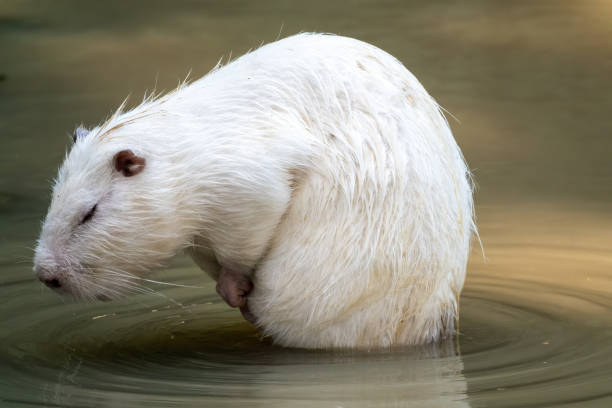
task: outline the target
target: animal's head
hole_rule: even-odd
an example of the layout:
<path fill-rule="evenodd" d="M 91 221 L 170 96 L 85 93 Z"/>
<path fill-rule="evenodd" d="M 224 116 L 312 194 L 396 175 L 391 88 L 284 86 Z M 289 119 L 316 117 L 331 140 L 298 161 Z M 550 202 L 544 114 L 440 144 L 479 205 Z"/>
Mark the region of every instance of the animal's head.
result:
<path fill-rule="evenodd" d="M 184 244 L 185 238 L 177 213 L 177 200 L 161 181 L 168 165 L 143 144 L 139 127 L 128 125 L 109 130 L 106 125 L 89 131 L 79 127 L 74 134 L 74 144 L 61 167 L 53 188 L 52 199 L 37 246 L 34 261 L 34 270 L 41 281 L 58 292 L 72 295 L 79 299 L 112 299 L 137 290 L 137 278 L 169 258 Z"/>

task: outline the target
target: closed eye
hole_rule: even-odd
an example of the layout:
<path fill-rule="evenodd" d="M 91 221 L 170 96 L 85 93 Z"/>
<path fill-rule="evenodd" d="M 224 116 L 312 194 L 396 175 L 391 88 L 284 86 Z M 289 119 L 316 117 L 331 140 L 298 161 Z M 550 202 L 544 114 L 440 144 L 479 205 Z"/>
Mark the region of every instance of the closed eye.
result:
<path fill-rule="evenodd" d="M 93 206 L 82 219 L 80 223 L 81 224 L 83 224 L 89 221 L 93 216 L 97 208 L 97 204 Z"/>

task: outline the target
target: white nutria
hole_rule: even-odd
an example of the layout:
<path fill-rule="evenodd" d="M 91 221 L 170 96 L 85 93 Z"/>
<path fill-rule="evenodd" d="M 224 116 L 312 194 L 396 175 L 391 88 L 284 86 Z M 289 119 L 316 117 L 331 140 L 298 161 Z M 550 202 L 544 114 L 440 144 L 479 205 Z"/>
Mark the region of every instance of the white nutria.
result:
<path fill-rule="evenodd" d="M 57 290 L 84 299 L 116 298 L 131 291 L 134 277 L 160 266 L 180 250 L 187 250 L 196 262 L 218 282 L 218 291 L 231 306 L 240 306 L 244 314 L 279 345 L 311 348 L 370 347 L 433 342 L 454 332 L 459 297 L 464 281 L 471 238 L 475 230 L 470 174 L 440 108 L 411 73 L 396 58 L 365 42 L 333 35 L 299 34 L 264 46 L 158 99 L 149 99 L 128 112 L 117 111 L 108 121 L 88 132 L 80 128 L 75 134 L 75 142 L 60 170 L 36 251 L 35 268 L 40 279 Z"/>

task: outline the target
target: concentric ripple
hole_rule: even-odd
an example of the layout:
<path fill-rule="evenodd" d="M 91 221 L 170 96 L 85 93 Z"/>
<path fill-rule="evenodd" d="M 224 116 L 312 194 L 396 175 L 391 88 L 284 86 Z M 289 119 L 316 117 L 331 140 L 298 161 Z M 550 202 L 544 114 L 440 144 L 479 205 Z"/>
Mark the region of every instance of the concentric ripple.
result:
<path fill-rule="evenodd" d="M 475 250 L 462 300 L 460 336 L 438 345 L 366 352 L 346 351 L 311 351 L 280 348 L 272 345 L 217 298 L 212 282 L 203 276 L 186 258 L 179 258 L 172 267 L 154 277 L 162 280 L 202 287 L 198 289 L 158 287 L 160 296 L 140 295 L 120 302 L 87 304 L 65 303 L 35 282 L 23 265 L 6 265 L 9 278 L 0 288 L 4 302 L 1 321 L 0 386 L 1 406 L 23 406 L 152 407 L 185 406 L 340 407 L 411 407 L 541 407 L 552 406 L 608 407 L 612 401 L 612 255 L 605 249 L 607 226 L 580 225 L 576 236 L 543 229 L 533 220 L 525 224 L 482 223 L 481 233 L 486 245 L 486 262 Z M 524 225 L 540 233 L 525 236 Z"/>

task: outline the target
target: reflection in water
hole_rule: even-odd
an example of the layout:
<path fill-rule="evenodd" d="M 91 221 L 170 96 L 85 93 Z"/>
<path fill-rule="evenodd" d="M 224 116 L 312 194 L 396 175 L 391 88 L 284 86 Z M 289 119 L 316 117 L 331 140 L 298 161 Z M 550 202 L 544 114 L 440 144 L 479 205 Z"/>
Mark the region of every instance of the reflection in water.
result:
<path fill-rule="evenodd" d="M 0 291 L 0 405 L 5 406 L 326 406 L 520 407 L 537 406 L 612 407 L 612 216 L 612 115 L 612 41 L 612 7 L 609 1 L 506 2 L 477 0 L 469 2 L 396 1 L 296 2 L 269 0 L 254 2 L 86 2 L 61 0 L 40 3 L 5 1 L 0 3 L 0 100 Z M 261 42 L 275 39 L 282 25 L 284 35 L 306 30 L 336 32 L 370 41 L 401 59 L 460 122 L 450 122 L 478 182 L 477 213 L 487 261 L 474 249 L 461 306 L 461 335 L 440 346 L 365 352 L 315 352 L 274 348 L 217 299 L 211 282 L 183 256 L 152 278 L 203 287 L 199 289 L 158 287 L 163 296 L 137 296 L 115 304 L 67 304 L 37 284 L 31 271 L 31 249 L 48 202 L 49 178 L 55 174 L 76 123 L 96 124 L 130 93 L 136 97 L 157 83 L 157 90 L 170 89 L 192 69 L 194 79 L 210 69 L 221 55 L 238 55 Z"/>
<path fill-rule="evenodd" d="M 135 406 L 170 400 L 180 401 L 182 406 L 201 406 L 204 401 L 215 406 L 234 406 L 241 401 L 249 406 L 280 407 L 319 404 L 323 406 L 378 406 L 382 407 L 421 406 L 469 407 L 465 394 L 467 387 L 462 372 L 463 367 L 460 357 L 455 354 L 452 342 L 434 347 L 364 353 L 354 352 L 314 352 L 281 349 L 263 345 L 255 340 L 250 344 L 234 345 L 236 337 L 246 334 L 244 330 L 216 330 L 215 341 L 197 343 L 196 349 L 190 349 L 183 344 L 172 351 L 158 345 L 138 344 L 138 351 L 113 348 L 113 353 L 90 350 L 68 354 L 56 381 L 49 378 L 44 395 L 44 403 L 63 405 L 86 405 L 91 399 L 92 390 L 103 391 L 96 399 L 98 406 Z"/>
<path fill-rule="evenodd" d="M 40 307 L 30 311 L 31 320 L 18 331 L 11 334 L 5 342 L 11 355 L 1 357 L 5 361 L 27 354 L 27 362 L 12 367 L 9 378 L 27 378 L 31 387 L 41 389 L 39 396 L 23 395 L 21 387 L 14 389 L 10 401 L 78 406 L 89 406 L 94 400 L 96 406 L 133 406 L 170 401 L 186 406 L 212 405 L 217 406 L 234 406 L 239 401 L 251 406 L 299 406 L 317 402 L 327 406 L 424 406 L 468 407 L 465 394 L 467 386 L 462 374 L 463 364 L 455 349 L 455 338 L 436 345 L 364 352 L 346 350 L 330 352 L 278 348 L 259 338 L 257 333 L 236 314 L 216 299 L 212 286 L 208 285 L 205 291 L 207 295 L 198 303 L 186 303 L 184 307 L 140 305 L 136 302 L 124 302 L 110 314 L 100 314 L 101 305 L 82 311 L 68 304 L 63 312 L 75 311 L 73 318 L 60 322 L 48 322 Z M 34 335 L 49 341 L 24 344 L 23 339 L 33 339 Z"/>

